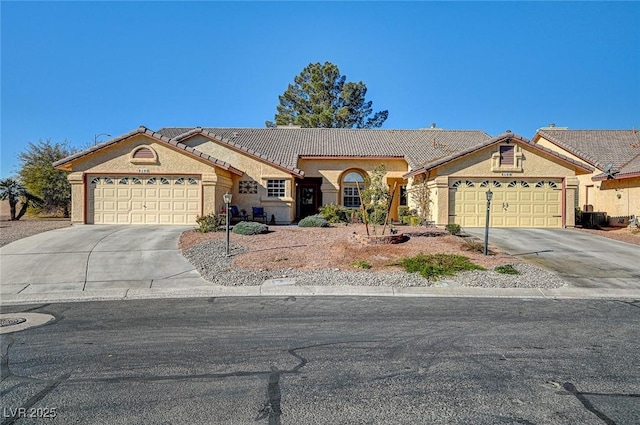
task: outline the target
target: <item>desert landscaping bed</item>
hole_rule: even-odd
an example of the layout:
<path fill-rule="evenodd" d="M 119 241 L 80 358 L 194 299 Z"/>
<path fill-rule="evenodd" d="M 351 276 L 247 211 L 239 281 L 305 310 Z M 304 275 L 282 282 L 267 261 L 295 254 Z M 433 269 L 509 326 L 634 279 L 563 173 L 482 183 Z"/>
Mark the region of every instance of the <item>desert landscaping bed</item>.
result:
<path fill-rule="evenodd" d="M 592 234 L 623 242 L 640 246 L 640 229 L 632 229 L 625 227 L 606 227 L 599 229 L 575 228 L 575 230 Z"/>
<path fill-rule="evenodd" d="M 481 253 L 465 250 L 465 242 L 469 237 L 453 236 L 441 229 L 407 226 L 399 227 L 398 231 L 409 237 L 404 243 L 365 245 L 355 237 L 365 235 L 364 225 L 334 225 L 328 228 L 302 228 L 295 226 L 271 226 L 268 234 L 249 236 L 231 234 L 231 258 L 225 256 L 225 232 L 201 233 L 194 230 L 185 232 L 180 239 L 180 247 L 185 255 L 198 269 L 204 278 L 214 283 L 226 285 L 258 285 L 269 279 L 293 279 L 296 284 L 309 285 L 438 286 L 526 287 L 543 287 L 548 288 L 564 286 L 565 282 L 552 273 L 527 264 L 522 264 L 521 260 L 492 248 L 492 255 L 485 256 Z M 464 272 L 435 281 L 430 281 L 415 273 L 407 273 L 399 267 L 389 265 L 402 258 L 421 254 L 459 254 L 467 256 L 472 262 L 488 270 Z M 511 263 L 520 271 L 520 275 L 505 275 L 492 271 L 494 267 Z M 353 265 L 359 262 L 366 262 L 372 268 L 363 270 Z"/>
<path fill-rule="evenodd" d="M 6 219 L 0 220 L 0 246 L 3 246 L 20 239 L 38 234 L 47 231 L 70 226 L 71 224 L 69 219 L 24 219 L 13 221 Z"/>

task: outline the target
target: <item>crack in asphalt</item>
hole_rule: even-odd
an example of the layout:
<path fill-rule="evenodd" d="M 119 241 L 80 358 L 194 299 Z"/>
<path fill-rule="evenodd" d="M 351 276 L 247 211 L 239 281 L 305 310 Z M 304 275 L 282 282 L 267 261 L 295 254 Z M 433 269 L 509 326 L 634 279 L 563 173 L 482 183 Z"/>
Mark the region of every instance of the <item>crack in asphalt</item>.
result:
<path fill-rule="evenodd" d="M 589 411 L 594 414 L 606 424 L 609 425 L 616 425 L 616 422 L 597 409 L 584 395 L 589 393 L 579 392 L 575 386 L 575 385 L 569 382 L 562 383 L 562 388 L 571 394 L 575 396 L 580 403 Z"/>

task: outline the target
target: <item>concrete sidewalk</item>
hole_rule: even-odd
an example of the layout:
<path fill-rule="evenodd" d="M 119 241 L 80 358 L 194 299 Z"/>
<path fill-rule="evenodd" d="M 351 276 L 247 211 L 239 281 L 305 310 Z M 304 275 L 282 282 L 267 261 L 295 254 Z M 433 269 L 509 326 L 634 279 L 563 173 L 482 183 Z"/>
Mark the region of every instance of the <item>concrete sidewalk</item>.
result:
<path fill-rule="evenodd" d="M 10 292 L 2 288 L 0 305 L 16 305 L 49 303 L 172 298 L 259 296 L 333 296 L 446 297 L 511 298 L 580 299 L 640 299 L 640 291 L 631 289 L 589 288 L 566 288 L 550 289 L 528 288 L 483 288 L 461 287 L 407 287 L 401 288 L 389 287 L 343 286 L 311 286 L 288 284 L 277 284 L 268 281 L 259 286 L 234 287 L 209 284 L 204 285 L 194 280 L 182 282 L 178 287 L 168 285 L 143 287 L 136 282 L 112 282 L 112 287 L 108 289 L 88 289 L 84 290 L 70 289 L 63 284 L 49 284 L 40 288 L 40 292 Z"/>

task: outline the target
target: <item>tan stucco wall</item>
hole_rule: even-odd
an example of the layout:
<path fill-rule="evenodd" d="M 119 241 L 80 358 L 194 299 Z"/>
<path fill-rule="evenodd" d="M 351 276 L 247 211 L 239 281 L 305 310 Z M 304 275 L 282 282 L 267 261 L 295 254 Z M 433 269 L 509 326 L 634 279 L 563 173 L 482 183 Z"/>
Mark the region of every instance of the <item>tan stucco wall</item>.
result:
<path fill-rule="evenodd" d="M 125 174 L 145 176 L 153 174 L 173 174 L 194 175 L 202 178 L 202 214 L 206 215 L 216 211 L 216 206 L 222 204 L 222 195 L 231 185 L 231 174 L 227 171 L 192 157 L 181 150 L 172 148 L 145 135 L 138 135 L 74 161 L 68 178 L 72 186 L 72 207 L 71 216 L 72 222 L 83 223 L 85 218 L 85 176 L 89 174 Z M 138 161 L 131 163 L 131 152 L 139 146 L 147 146 L 157 153 L 157 160 L 151 161 Z"/>
<path fill-rule="evenodd" d="M 236 205 L 240 210 L 245 209 L 251 219 L 252 207 L 263 206 L 270 222 L 272 214 L 277 224 L 289 224 L 295 219 L 295 178 L 291 173 L 271 165 L 267 162 L 259 160 L 230 148 L 199 134 L 182 142 L 182 143 L 230 164 L 235 168 L 245 172 L 242 177 L 233 174 L 230 190 L 232 196 L 232 205 Z M 281 198 L 267 197 L 267 183 L 269 179 L 285 180 L 285 197 Z M 258 183 L 258 193 L 254 194 L 239 193 L 239 181 L 252 181 Z M 222 199 L 224 192 L 220 192 L 220 205 L 223 205 Z"/>
<path fill-rule="evenodd" d="M 402 176 L 409 171 L 408 165 L 404 159 L 378 159 L 356 158 L 335 158 L 333 159 L 303 159 L 299 160 L 299 166 L 305 173 L 305 177 L 311 177 L 322 178 L 322 184 L 321 189 L 323 197 L 323 205 L 334 204 L 343 205 L 342 196 L 341 180 L 347 171 L 356 170 L 370 174 L 375 168 L 381 164 L 385 165 L 387 182 L 392 190 L 394 181 L 400 182 L 405 181 Z M 399 194 L 399 189 L 398 187 L 392 206 L 390 217 L 397 220 L 397 209 Z"/>
<path fill-rule="evenodd" d="M 617 179 L 601 181 L 593 181 L 592 177 L 601 174 L 602 170 L 596 168 L 594 172 L 590 174 L 585 174 L 577 176 L 578 180 L 576 206 L 582 209 L 588 204 L 593 206 L 594 211 L 606 212 L 609 216 L 614 217 L 636 215 L 640 215 L 640 177 L 636 177 L 627 179 Z M 540 145 L 553 150 L 573 159 L 584 162 L 585 161 L 570 153 L 554 144 L 543 137 L 539 137 L 536 143 Z M 587 200 L 587 191 L 589 186 L 593 187 Z"/>

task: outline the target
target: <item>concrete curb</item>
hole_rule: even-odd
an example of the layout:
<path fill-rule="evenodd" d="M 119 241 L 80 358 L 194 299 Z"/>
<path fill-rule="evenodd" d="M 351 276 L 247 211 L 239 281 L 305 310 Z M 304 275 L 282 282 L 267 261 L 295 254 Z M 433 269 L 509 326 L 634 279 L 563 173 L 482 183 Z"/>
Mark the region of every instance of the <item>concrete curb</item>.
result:
<path fill-rule="evenodd" d="M 529 288 L 486 288 L 464 287 L 400 287 L 330 286 L 261 285 L 232 287 L 222 286 L 204 286 L 188 288 L 111 289 L 84 291 L 68 291 L 10 294 L 2 294 L 0 301 L 0 305 L 16 305 L 73 302 L 186 298 L 220 297 L 299 296 L 345 296 L 390 297 L 464 297 L 487 298 L 588 299 L 640 299 L 640 290 L 592 288 L 565 288 L 551 289 Z"/>

